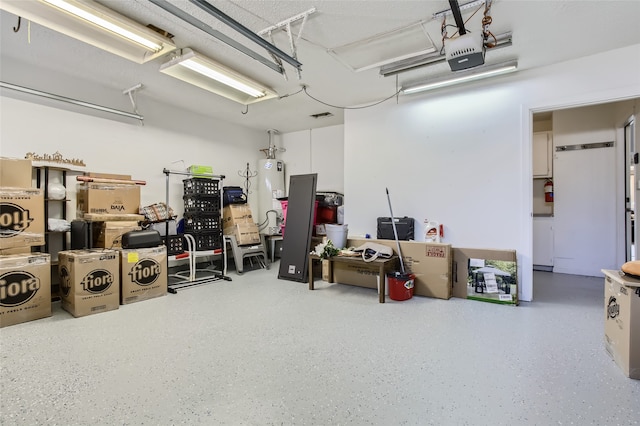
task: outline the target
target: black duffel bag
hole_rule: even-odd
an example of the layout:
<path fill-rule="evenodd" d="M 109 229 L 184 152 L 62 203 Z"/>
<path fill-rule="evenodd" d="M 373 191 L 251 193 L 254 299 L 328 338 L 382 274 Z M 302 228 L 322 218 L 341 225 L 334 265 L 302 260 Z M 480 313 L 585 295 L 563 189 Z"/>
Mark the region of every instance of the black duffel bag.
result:
<path fill-rule="evenodd" d="M 230 204 L 243 204 L 247 203 L 247 197 L 244 193 L 242 188 L 238 186 L 224 186 L 223 189 L 223 206 L 226 206 Z"/>

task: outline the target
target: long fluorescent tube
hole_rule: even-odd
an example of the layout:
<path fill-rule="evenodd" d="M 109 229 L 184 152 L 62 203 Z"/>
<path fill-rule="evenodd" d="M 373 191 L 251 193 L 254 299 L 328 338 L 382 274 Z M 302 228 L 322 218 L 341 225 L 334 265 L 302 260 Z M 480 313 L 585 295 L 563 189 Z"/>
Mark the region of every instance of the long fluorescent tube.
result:
<path fill-rule="evenodd" d="M 402 87 L 402 92 L 405 94 L 410 94 L 419 92 L 453 85 L 503 74 L 513 72 L 517 70 L 517 60 L 505 63 L 499 64 L 492 66 L 481 67 L 464 72 L 459 72 L 444 78 L 436 79 L 425 82 Z"/>
<path fill-rule="evenodd" d="M 61 0 L 44 0 L 44 2 L 98 26 L 139 44 L 147 48 L 151 51 L 156 52 L 162 49 L 161 45 L 151 40 L 145 38 L 128 30 L 127 29 L 97 15 L 89 11 L 82 9 L 79 5 L 75 5 L 69 1 Z"/>
<path fill-rule="evenodd" d="M 160 71 L 194 85 L 242 104 L 248 104 L 277 97 L 277 93 L 271 89 L 213 60 L 190 49 L 182 49 L 182 54 L 174 57 L 160 66 Z"/>
<path fill-rule="evenodd" d="M 172 51 L 176 48 L 171 39 L 141 24 L 115 12 L 92 0 L 32 0 L 28 1 L 0 1 L 0 8 L 49 28 L 138 63 L 144 63 Z"/>

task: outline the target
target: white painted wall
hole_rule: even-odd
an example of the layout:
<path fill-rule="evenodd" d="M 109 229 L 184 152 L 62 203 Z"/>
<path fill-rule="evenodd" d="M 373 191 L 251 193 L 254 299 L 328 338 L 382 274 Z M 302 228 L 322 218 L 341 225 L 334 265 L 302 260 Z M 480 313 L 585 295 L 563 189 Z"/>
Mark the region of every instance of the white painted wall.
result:
<path fill-rule="evenodd" d="M 459 247 L 514 249 L 518 252 L 520 300 L 532 300 L 532 198 L 531 157 L 532 111 L 553 110 L 571 106 L 640 97 L 640 44 L 590 57 L 446 90 L 404 97 L 399 105 L 382 104 L 374 108 L 345 111 L 345 220 L 353 234 L 375 233 L 376 217 L 389 214 L 384 188 L 389 188 L 395 216 L 412 216 L 421 224 L 424 218 L 445 223 L 445 241 Z"/>
<path fill-rule="evenodd" d="M 246 163 L 250 162 L 254 167 L 262 153 L 258 150 L 266 146 L 264 133 L 219 121 L 203 116 L 197 117 L 156 105 L 147 104 L 147 111 L 152 107 L 162 114 L 148 114 L 157 118 L 156 123 L 145 119 L 145 125 L 115 121 L 5 97 L 0 97 L 0 156 L 23 158 L 28 151 L 40 154 L 59 152 L 66 158 L 78 158 L 85 161 L 87 171 L 129 174 L 135 179 L 147 181 L 147 185 L 141 188 L 141 205 L 148 205 L 165 200 L 166 179 L 162 169 L 183 170 L 191 164 L 212 165 L 214 173 L 225 175 L 224 185 L 243 185 L 243 180 L 237 172 L 246 169 Z M 178 214 L 183 215 L 182 181 L 186 176 L 172 175 L 170 179 L 170 204 Z"/>
<path fill-rule="evenodd" d="M 344 194 L 344 125 L 340 125 L 283 134 L 278 136 L 285 151 L 279 156 L 285 161 L 287 186 L 290 175 L 318 173 L 317 192 L 336 192 Z"/>

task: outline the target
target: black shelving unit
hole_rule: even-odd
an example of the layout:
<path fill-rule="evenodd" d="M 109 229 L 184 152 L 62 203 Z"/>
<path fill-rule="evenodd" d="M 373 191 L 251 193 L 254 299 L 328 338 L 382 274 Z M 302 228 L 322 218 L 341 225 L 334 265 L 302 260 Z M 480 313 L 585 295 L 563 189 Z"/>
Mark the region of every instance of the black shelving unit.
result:
<path fill-rule="evenodd" d="M 52 262 L 56 257 L 57 253 L 50 253 L 51 236 L 57 234 L 61 235 L 62 250 L 67 250 L 68 246 L 67 235 L 69 231 L 49 231 L 48 221 L 52 203 L 59 203 L 60 207 L 60 219 L 66 219 L 67 213 L 67 203 L 69 200 L 67 196 L 63 199 L 53 199 L 49 198 L 49 193 L 50 171 L 54 170 L 61 175 L 62 184 L 66 186 L 67 169 L 44 166 L 36 166 L 36 188 L 43 188 L 44 202 L 45 234 L 45 240 L 44 251 L 52 255 Z"/>
<path fill-rule="evenodd" d="M 231 281 L 230 277 L 226 276 L 226 249 L 222 234 L 222 189 L 223 175 L 201 174 L 194 177 L 191 173 L 164 169 L 166 184 L 166 205 L 169 207 L 170 175 L 184 176 L 183 182 L 184 220 L 185 227 L 183 241 L 186 256 L 182 255 L 181 258 L 186 258 L 189 262 L 188 276 L 185 277 L 183 273 L 171 274 L 169 278 L 168 292 L 174 293 L 182 289 L 209 283 L 223 279 Z M 224 265 L 221 271 L 210 269 L 196 269 L 196 258 L 206 256 L 221 257 Z M 168 252 L 171 248 L 167 223 L 166 241 Z M 176 255 L 168 255 L 167 260 L 177 259 Z"/>
<path fill-rule="evenodd" d="M 57 270 L 58 260 L 57 261 L 59 251 L 67 250 L 69 246 L 68 236 L 71 231 L 53 231 L 49 230 L 49 218 L 53 212 L 57 218 L 67 220 L 67 203 L 70 201 L 66 193 L 64 199 L 51 199 L 49 195 L 49 184 L 53 174 L 58 175 L 66 189 L 68 169 L 60 167 L 48 166 L 34 166 L 36 181 L 36 187 L 43 189 L 44 204 L 43 208 L 45 223 L 45 245 L 38 247 L 39 250 L 50 254 L 51 262 L 51 288 L 52 300 L 57 300 L 59 297 L 59 282 Z"/>

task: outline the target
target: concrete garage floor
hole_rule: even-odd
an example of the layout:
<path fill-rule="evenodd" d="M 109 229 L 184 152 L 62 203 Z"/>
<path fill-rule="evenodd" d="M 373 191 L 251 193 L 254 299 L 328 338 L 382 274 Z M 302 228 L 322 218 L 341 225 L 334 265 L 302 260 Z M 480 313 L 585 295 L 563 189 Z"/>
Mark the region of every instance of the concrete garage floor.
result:
<path fill-rule="evenodd" d="M 443 300 L 415 297 L 407 301 L 379 304 L 374 290 L 316 281 L 316 291 L 309 291 L 307 284 L 277 279 L 278 264 L 269 269 L 252 270 L 240 275 L 229 271 L 233 281 L 219 281 L 156 299 L 123 306 L 115 311 L 74 319 L 55 302 L 53 317 L 0 329 L 0 425 L 331 425 L 467 425 L 638 424 L 640 420 L 640 381 L 626 378 L 605 351 L 603 341 L 603 279 L 535 271 L 535 301 L 515 307 L 458 299 Z"/>

